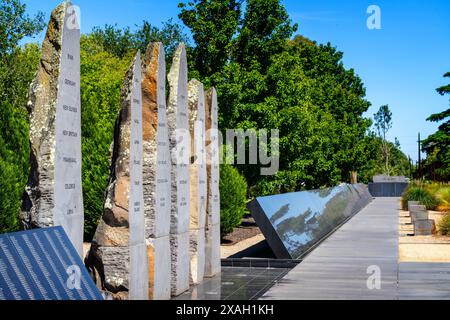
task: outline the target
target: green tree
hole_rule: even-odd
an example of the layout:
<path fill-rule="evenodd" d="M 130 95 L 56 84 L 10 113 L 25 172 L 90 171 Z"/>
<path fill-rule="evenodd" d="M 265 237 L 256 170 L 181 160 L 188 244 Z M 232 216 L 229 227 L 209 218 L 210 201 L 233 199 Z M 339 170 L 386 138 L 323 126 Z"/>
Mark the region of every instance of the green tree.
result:
<path fill-rule="evenodd" d="M 133 57 L 131 52 L 122 58 L 118 57 L 103 49 L 102 45 L 94 35 L 88 35 L 81 38 L 81 94 L 82 116 L 82 143 L 83 165 L 82 169 L 85 222 L 85 240 L 91 240 L 95 232 L 100 217 L 103 211 L 104 202 L 110 171 L 110 147 L 114 137 L 114 126 L 120 107 L 120 92 L 124 77 Z"/>
<path fill-rule="evenodd" d="M 195 64 L 200 70 L 200 80 L 217 88 L 220 108 L 219 125 L 222 130 L 229 128 L 250 129 L 280 129 L 280 170 L 275 177 L 261 177 L 259 165 L 247 165 L 238 167 L 247 180 L 251 195 L 260 195 L 333 185 L 349 180 L 349 172 L 364 168 L 366 161 L 365 134 L 372 122 L 362 116 L 371 105 L 365 98 L 365 89 L 361 80 L 352 69 L 346 70 L 342 61 L 343 54 L 329 44 L 321 45 L 301 36 L 290 39 L 298 27 L 292 24 L 285 9 L 278 0 L 249 0 L 240 8 L 245 9 L 242 20 L 230 19 L 223 21 L 217 17 L 235 16 L 237 11 L 234 7 L 227 12 L 217 13 L 214 9 L 221 4 L 224 8 L 230 1 L 195 1 L 181 6 L 183 10 L 180 16 L 192 32 L 195 43 L 194 52 L 202 53 L 202 58 Z M 205 28 L 215 30 L 206 37 L 204 33 Z M 212 64 L 215 68 L 203 69 L 205 60 L 207 65 Z M 208 55 L 212 49 L 216 55 Z"/>
<path fill-rule="evenodd" d="M 29 151 L 28 132 L 29 128 L 26 108 L 28 87 L 33 78 L 39 60 L 40 52 L 38 45 L 31 44 L 24 47 L 19 47 L 19 42 L 25 37 L 32 37 L 43 29 L 43 17 L 42 13 L 30 18 L 25 12 L 26 6 L 17 0 L 0 0 L 0 130 L 1 134 L 0 139 L 0 232 L 7 232 L 19 229 L 19 214 L 21 206 L 21 198 L 27 181 L 29 168 Z"/>
<path fill-rule="evenodd" d="M 387 141 L 386 136 L 388 132 L 392 127 L 392 113 L 390 110 L 388 105 L 383 105 L 374 116 L 375 124 L 376 131 L 379 137 L 382 141 L 380 150 L 382 155 L 383 155 L 384 167 L 383 173 L 387 175 L 391 175 L 390 158 L 391 148 L 391 144 Z"/>
<path fill-rule="evenodd" d="M 132 30 L 130 27 L 120 28 L 116 25 L 106 25 L 102 28 L 96 26 L 89 35 L 94 42 L 101 46 L 103 50 L 117 57 L 122 58 L 130 54 L 131 51 L 141 50 L 144 53 L 149 42 L 162 42 L 165 47 L 167 57 L 169 62 L 179 43 L 184 42 L 188 42 L 187 36 L 183 32 L 181 26 L 175 23 L 171 19 L 164 23 L 161 29 L 151 25 L 148 21 L 143 21 L 142 26 L 137 26 L 137 30 Z"/>
<path fill-rule="evenodd" d="M 279 0 L 247 0 L 245 15 L 234 46 L 233 57 L 235 61 L 245 68 L 249 69 L 256 68 L 263 72 L 265 72 L 269 66 L 273 55 L 278 54 L 284 51 L 286 47 L 286 43 L 298 29 L 298 25 L 292 25 L 286 10 Z"/>
<path fill-rule="evenodd" d="M 432 122 L 443 122 L 439 127 L 438 131 L 423 141 L 423 149 L 428 155 L 425 165 L 429 170 L 426 170 L 430 172 L 432 176 L 435 180 L 450 181 L 450 108 L 440 113 L 432 115 L 426 120 Z M 450 84 L 441 87 L 437 89 L 438 93 L 443 96 L 450 93 Z M 443 76 L 450 79 L 450 71 Z"/>
<path fill-rule="evenodd" d="M 39 12 L 34 18 L 26 14 L 26 5 L 19 0 L 0 0 L 0 58 L 4 58 L 7 54 L 12 54 L 17 47 L 20 41 L 25 37 L 34 36 L 42 30 L 44 26 L 43 13 Z"/>
<path fill-rule="evenodd" d="M 192 50 L 190 57 L 194 62 L 192 67 L 198 72 L 201 77 L 208 77 L 222 70 L 230 58 L 232 40 L 237 31 L 241 12 L 241 1 L 237 0 L 215 0 L 213 1 L 196 0 L 186 3 L 180 3 L 179 6 L 182 9 L 179 17 L 187 27 L 191 29 L 196 46 Z"/>

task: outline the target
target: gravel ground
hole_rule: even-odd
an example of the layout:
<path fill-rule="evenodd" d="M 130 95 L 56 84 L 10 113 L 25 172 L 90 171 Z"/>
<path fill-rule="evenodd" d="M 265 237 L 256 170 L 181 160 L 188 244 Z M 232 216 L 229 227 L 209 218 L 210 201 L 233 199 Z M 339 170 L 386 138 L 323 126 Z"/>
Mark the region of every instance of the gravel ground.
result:
<path fill-rule="evenodd" d="M 400 262 L 441 262 L 450 263 L 450 237 L 438 235 L 428 236 L 408 236 L 408 234 L 413 234 L 413 225 L 406 225 L 411 222 L 408 212 L 400 211 L 400 227 L 399 250 L 399 256 Z M 429 214 L 429 218 L 434 220 L 438 229 L 439 223 L 445 213 L 430 211 Z"/>
<path fill-rule="evenodd" d="M 261 235 L 261 232 L 259 228 L 256 224 L 254 220 L 251 216 L 245 216 L 240 227 L 236 228 L 233 232 L 227 235 L 222 238 L 222 246 L 233 246 L 242 241 L 252 238 L 256 236 Z"/>

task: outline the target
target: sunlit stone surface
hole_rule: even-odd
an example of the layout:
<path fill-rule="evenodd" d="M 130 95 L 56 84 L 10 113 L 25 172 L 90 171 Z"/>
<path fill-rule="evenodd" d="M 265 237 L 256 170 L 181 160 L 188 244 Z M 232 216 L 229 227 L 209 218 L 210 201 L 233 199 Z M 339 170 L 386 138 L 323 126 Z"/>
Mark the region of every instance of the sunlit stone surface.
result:
<path fill-rule="evenodd" d="M 204 228 L 206 223 L 207 171 L 206 167 L 205 130 L 205 97 L 203 84 L 196 80 L 189 81 L 189 124 L 191 140 L 191 151 L 190 180 L 190 230 L 196 230 Z"/>
<path fill-rule="evenodd" d="M 171 257 L 170 236 L 166 236 L 153 239 L 147 239 L 148 272 L 149 280 L 149 299 L 158 300 L 165 300 L 170 299 L 171 293 L 170 278 L 171 280 Z"/>
<path fill-rule="evenodd" d="M 185 45 L 181 44 L 176 51 L 168 78 L 170 89 L 167 111 L 167 118 L 169 130 L 170 147 L 172 164 L 171 175 L 171 226 L 170 230 L 171 236 L 171 255 L 172 259 L 171 266 L 171 287 L 172 295 L 179 295 L 189 289 L 189 214 L 190 198 L 189 171 L 190 141 L 188 114 L 187 65 Z"/>
<path fill-rule="evenodd" d="M 81 176 L 81 137 L 80 120 L 81 116 L 80 101 L 80 32 L 78 18 L 70 2 L 65 2 L 59 6 L 52 12 L 47 31 L 42 47 L 42 54 L 36 77 L 30 87 L 28 107 L 30 120 L 31 169 L 27 188 L 24 197 L 21 219 L 26 229 L 56 226 L 62 226 L 79 254 L 83 254 L 83 233 L 84 221 Z"/>
<path fill-rule="evenodd" d="M 198 284 L 203 280 L 205 267 L 205 235 L 206 213 L 207 182 L 206 163 L 205 136 L 205 97 L 203 84 L 195 79 L 189 82 L 188 90 L 189 98 L 189 123 L 191 142 L 190 187 L 190 284 Z"/>
<path fill-rule="evenodd" d="M 170 183 L 171 175 L 171 170 L 166 102 L 166 72 L 164 48 L 161 43 L 151 43 L 148 47 L 143 62 L 142 90 L 143 100 L 143 182 L 145 221 L 145 234 L 147 241 L 149 276 L 149 299 L 162 300 L 170 299 L 170 243 L 169 239 L 170 229 L 171 199 L 171 187 Z"/>
<path fill-rule="evenodd" d="M 182 234 L 174 234 L 170 235 L 170 241 L 172 262 L 171 267 L 171 290 L 173 296 L 177 296 L 183 293 L 189 289 L 189 265 L 190 261 L 189 238 L 189 231 Z"/>
<path fill-rule="evenodd" d="M 205 277 L 213 277 L 221 272 L 220 246 L 220 223 L 215 225 L 209 225 L 206 227 L 206 231 L 205 238 L 206 236 L 205 253 Z"/>
<path fill-rule="evenodd" d="M 337 187 L 326 189 L 284 194 L 257 198 L 249 204 L 249 208 L 257 223 L 276 256 L 281 259 L 299 259 L 328 234 L 354 215 L 373 200 L 365 185 L 342 185 Z"/>
<path fill-rule="evenodd" d="M 220 177 L 219 166 L 219 144 L 218 121 L 218 113 L 217 94 L 215 89 L 211 88 L 206 94 L 205 103 L 206 108 L 205 112 L 206 124 L 206 146 L 207 168 L 207 207 L 205 244 L 206 248 L 205 257 L 205 277 L 212 277 L 220 273 L 221 268 L 220 253 L 220 200 L 219 181 Z"/>
<path fill-rule="evenodd" d="M 139 52 L 126 75 L 121 95 L 122 107 L 116 125 L 112 163 L 112 170 L 104 208 L 104 212 L 94 237 L 91 249 L 86 261 L 86 265 L 103 289 L 113 294 L 114 299 L 133 299 L 146 300 L 148 296 L 148 263 L 147 246 L 145 240 L 144 208 L 142 184 L 142 109 L 141 74 L 141 64 Z"/>

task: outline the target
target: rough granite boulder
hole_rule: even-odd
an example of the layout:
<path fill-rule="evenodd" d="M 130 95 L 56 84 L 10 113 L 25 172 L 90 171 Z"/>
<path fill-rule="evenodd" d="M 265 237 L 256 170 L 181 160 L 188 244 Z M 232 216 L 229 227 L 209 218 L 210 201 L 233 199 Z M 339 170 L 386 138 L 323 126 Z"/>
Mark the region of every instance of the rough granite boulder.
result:
<path fill-rule="evenodd" d="M 150 43 L 146 51 L 142 66 L 143 130 L 143 182 L 145 225 L 145 234 L 147 241 L 147 248 L 149 275 L 149 298 L 156 300 L 165 300 L 170 299 L 170 239 L 171 187 L 170 183 L 171 175 L 171 169 L 166 102 L 166 73 L 164 48 L 161 43 Z"/>
<path fill-rule="evenodd" d="M 110 293 L 114 299 L 128 299 L 130 286 L 130 225 L 129 206 L 130 188 L 131 148 L 132 96 L 135 60 L 126 75 L 121 93 L 121 109 L 115 127 L 114 141 L 112 158 L 110 179 L 107 191 L 103 214 L 96 231 L 91 248 L 85 261 L 86 266 L 92 274 L 98 285 L 101 289 Z"/>
<path fill-rule="evenodd" d="M 52 11 L 46 35 L 42 45 L 42 53 L 36 76 L 30 87 L 29 94 L 29 101 L 27 107 L 30 117 L 30 144 L 31 148 L 30 163 L 31 168 L 28 183 L 23 198 L 22 210 L 20 217 L 25 229 L 39 228 L 57 226 L 63 226 L 71 241 L 81 256 L 83 241 L 83 208 L 81 178 L 81 128 L 80 89 L 80 53 L 79 45 L 80 33 L 78 19 L 70 2 L 65 2 Z"/>

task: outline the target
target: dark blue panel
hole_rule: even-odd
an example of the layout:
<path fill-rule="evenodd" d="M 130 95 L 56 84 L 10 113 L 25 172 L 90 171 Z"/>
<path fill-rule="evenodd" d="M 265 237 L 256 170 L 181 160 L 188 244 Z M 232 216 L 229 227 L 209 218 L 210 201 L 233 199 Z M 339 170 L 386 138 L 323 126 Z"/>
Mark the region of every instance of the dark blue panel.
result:
<path fill-rule="evenodd" d="M 89 275 L 76 251 L 64 231 L 62 227 L 55 227 L 8 234 L 0 235 L 0 300 L 102 300 L 102 296 Z M 79 279 L 79 287 L 72 284 L 77 283 L 76 279 Z"/>
<path fill-rule="evenodd" d="M 257 223 L 276 256 L 281 259 L 298 259 L 330 233 L 368 204 L 372 198 L 364 185 L 341 185 L 340 187 L 284 194 L 258 198 L 249 204 L 249 208 Z"/>

